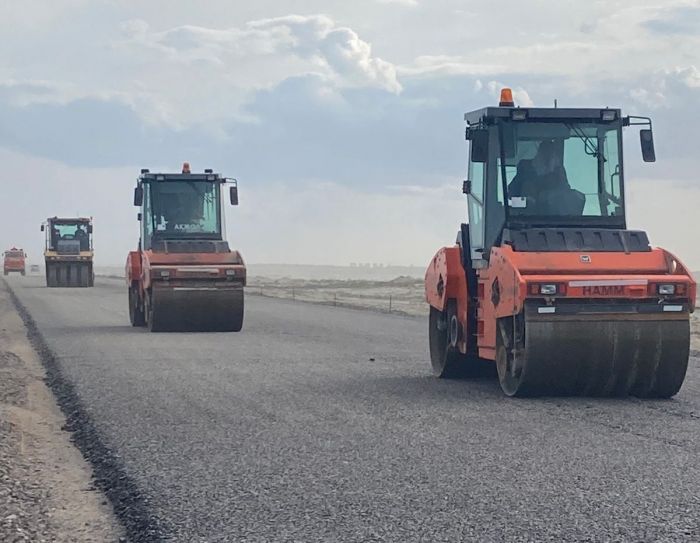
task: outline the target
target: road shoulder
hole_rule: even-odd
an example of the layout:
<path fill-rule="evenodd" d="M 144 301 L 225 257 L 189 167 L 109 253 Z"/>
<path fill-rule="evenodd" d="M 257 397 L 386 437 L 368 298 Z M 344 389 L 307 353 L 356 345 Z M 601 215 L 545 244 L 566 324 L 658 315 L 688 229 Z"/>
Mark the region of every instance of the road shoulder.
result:
<path fill-rule="evenodd" d="M 0 281 L 0 541 L 108 542 L 121 540 L 123 532 L 104 494 L 93 486 L 92 469 L 71 442 L 69 434 L 63 430 L 66 421 L 45 381 L 45 373 L 38 356 L 27 336 L 27 330 L 12 301 L 7 285 Z"/>

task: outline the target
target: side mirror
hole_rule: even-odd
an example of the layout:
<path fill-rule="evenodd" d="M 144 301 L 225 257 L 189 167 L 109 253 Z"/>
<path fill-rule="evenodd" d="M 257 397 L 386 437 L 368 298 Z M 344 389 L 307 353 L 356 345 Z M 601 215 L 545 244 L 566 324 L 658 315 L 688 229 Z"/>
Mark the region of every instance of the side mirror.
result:
<path fill-rule="evenodd" d="M 477 130 L 470 131 L 471 149 L 470 153 L 471 161 L 477 163 L 485 163 L 488 159 L 488 145 L 489 135 L 487 130 L 483 129 L 475 129 Z"/>
<path fill-rule="evenodd" d="M 655 153 L 653 135 L 652 129 L 641 129 L 640 132 L 640 141 L 643 160 L 645 162 L 655 162 Z"/>
<path fill-rule="evenodd" d="M 239 203 L 238 195 L 237 186 L 231 186 L 230 189 L 230 201 L 231 205 L 237 206 Z"/>
<path fill-rule="evenodd" d="M 138 185 L 134 190 L 134 206 L 141 206 L 143 202 L 143 189 L 142 185 Z"/>
<path fill-rule="evenodd" d="M 137 215 L 137 220 L 140 221 L 142 220 L 142 214 L 140 211 Z"/>
<path fill-rule="evenodd" d="M 92 224 L 88 224 L 87 228 L 87 232 L 88 234 L 92 234 L 93 232 L 93 228 Z"/>
<path fill-rule="evenodd" d="M 43 232 L 45 231 L 45 226 L 43 223 L 40 228 L 42 233 Z"/>

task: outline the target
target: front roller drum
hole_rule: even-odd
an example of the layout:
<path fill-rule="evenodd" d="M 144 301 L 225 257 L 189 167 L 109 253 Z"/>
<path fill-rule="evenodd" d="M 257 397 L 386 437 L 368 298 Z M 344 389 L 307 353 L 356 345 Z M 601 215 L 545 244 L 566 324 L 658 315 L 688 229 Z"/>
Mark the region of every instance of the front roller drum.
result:
<path fill-rule="evenodd" d="M 503 391 L 510 396 L 556 395 L 619 396 L 631 395 L 652 398 L 668 398 L 674 396 L 682 386 L 688 365 L 690 337 L 689 319 L 680 315 L 672 318 L 643 316 L 622 316 L 593 315 L 571 319 L 553 317 L 545 319 L 518 316 L 514 319 L 499 319 L 497 354 L 497 369 Z"/>
<path fill-rule="evenodd" d="M 153 288 L 146 299 L 146 323 L 150 331 L 156 332 L 175 331 L 233 331 L 237 332 L 242 329 L 244 312 L 244 292 L 242 287 L 228 288 L 172 288 Z"/>

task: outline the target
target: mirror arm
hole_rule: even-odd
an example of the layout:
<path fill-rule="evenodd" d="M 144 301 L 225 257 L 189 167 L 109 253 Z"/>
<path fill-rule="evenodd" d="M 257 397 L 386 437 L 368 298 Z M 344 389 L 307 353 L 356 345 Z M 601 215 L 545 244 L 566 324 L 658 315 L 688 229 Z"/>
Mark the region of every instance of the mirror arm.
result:
<path fill-rule="evenodd" d="M 651 129 L 653 129 L 652 124 L 652 120 L 650 117 L 636 116 L 628 116 L 623 118 L 623 126 L 647 126 Z"/>

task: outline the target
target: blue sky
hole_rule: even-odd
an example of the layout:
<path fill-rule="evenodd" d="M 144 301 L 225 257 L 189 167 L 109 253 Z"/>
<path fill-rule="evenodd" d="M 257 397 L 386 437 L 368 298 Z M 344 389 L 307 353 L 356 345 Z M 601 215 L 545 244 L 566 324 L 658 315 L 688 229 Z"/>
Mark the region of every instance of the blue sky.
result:
<path fill-rule="evenodd" d="M 36 257 L 41 253 L 40 221 L 48 215 L 81 213 L 95 216 L 99 262 L 119 266 L 138 235 L 130 195 L 139 167 L 174 170 L 186 159 L 197 169 L 211 167 L 240 180 L 241 205 L 227 216 L 230 236 L 249 261 L 342 264 L 359 261 L 423 265 L 438 247 L 452 242 L 465 208 L 460 189 L 465 163 L 462 113 L 495 102 L 501 85 L 511 85 L 520 105 L 539 105 L 610 106 L 654 117 L 658 163 L 642 166 L 635 133 L 628 133 L 627 164 L 630 226 L 648 230 L 652 242 L 675 251 L 694 268 L 700 268 L 700 250 L 688 226 L 700 203 L 696 136 L 700 95 L 700 1 L 503 1 L 407 0 L 206 2 L 103 0 L 12 0 L 0 6 L 0 156 L 6 171 L 0 219 L 4 244 L 22 243 Z"/>

